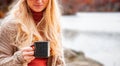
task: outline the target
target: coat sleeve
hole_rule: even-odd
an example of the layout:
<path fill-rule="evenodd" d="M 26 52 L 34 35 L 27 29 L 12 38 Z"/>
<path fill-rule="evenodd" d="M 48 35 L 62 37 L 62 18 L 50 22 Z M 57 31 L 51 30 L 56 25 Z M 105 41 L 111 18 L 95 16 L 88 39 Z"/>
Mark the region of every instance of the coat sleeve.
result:
<path fill-rule="evenodd" d="M 15 38 L 17 34 L 17 25 L 13 23 L 5 23 L 1 25 L 0 32 L 0 66 L 22 66 L 22 65 L 25 61 L 22 56 L 21 53 L 23 52 L 19 51 L 15 51 L 14 49 L 18 47 L 13 46 L 12 43 L 14 43 Z"/>

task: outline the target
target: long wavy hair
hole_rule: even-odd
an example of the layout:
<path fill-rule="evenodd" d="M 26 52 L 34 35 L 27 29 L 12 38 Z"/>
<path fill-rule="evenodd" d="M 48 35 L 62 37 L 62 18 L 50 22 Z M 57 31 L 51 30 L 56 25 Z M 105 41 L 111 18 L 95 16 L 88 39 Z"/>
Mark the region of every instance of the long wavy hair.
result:
<path fill-rule="evenodd" d="M 61 41 L 60 30 L 60 26 L 59 21 L 60 13 L 57 1 L 55 0 L 49 0 L 49 2 L 45 10 L 44 11 L 42 20 L 39 22 L 37 26 L 35 24 L 33 18 L 31 14 L 32 14 L 29 9 L 28 4 L 27 6 L 26 0 L 19 0 L 15 6 L 14 4 L 14 6 L 8 14 L 9 15 L 5 18 L 8 20 L 15 20 L 16 23 L 16 21 L 18 22 L 22 25 L 21 28 L 18 29 L 18 35 L 17 33 L 16 40 L 14 40 L 18 43 L 20 43 L 22 41 L 21 46 L 30 46 L 31 43 L 37 41 L 50 41 L 50 45 L 51 51 L 50 49 L 51 55 L 59 55 L 61 52 Z M 27 37 L 27 40 L 25 40 L 25 37 Z M 22 40 L 20 41 L 20 39 L 24 39 Z M 26 35 L 23 35 L 24 34 Z"/>

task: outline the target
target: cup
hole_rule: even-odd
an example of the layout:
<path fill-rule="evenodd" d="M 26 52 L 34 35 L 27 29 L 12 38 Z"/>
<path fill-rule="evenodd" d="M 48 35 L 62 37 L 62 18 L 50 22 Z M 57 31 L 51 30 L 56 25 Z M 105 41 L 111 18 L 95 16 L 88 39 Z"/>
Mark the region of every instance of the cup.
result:
<path fill-rule="evenodd" d="M 34 56 L 37 58 L 48 58 L 50 55 L 50 45 L 48 41 L 37 41 L 39 42 L 34 42 Z"/>

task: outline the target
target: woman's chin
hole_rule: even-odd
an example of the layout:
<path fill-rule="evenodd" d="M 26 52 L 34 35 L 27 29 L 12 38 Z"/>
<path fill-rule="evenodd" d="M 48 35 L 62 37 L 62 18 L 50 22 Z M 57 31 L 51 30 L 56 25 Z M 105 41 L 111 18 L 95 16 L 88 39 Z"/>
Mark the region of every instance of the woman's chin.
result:
<path fill-rule="evenodd" d="M 43 10 L 41 9 L 33 9 L 33 11 L 37 12 L 41 12 Z"/>

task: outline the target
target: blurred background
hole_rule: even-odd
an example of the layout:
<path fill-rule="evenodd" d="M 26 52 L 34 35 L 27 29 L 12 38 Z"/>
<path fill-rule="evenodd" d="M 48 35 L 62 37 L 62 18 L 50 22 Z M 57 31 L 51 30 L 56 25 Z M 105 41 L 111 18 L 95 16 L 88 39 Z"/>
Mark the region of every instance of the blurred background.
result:
<path fill-rule="evenodd" d="M 63 45 L 65 48 L 65 58 L 67 65 L 68 66 L 120 66 L 120 0 L 59 0 L 59 4 L 60 3 L 62 8 L 61 9 L 63 13 L 61 20 L 62 33 L 63 41 Z M 0 21 L 4 18 L 6 13 L 8 12 L 9 8 L 8 8 L 14 0 L 0 0 Z"/>

